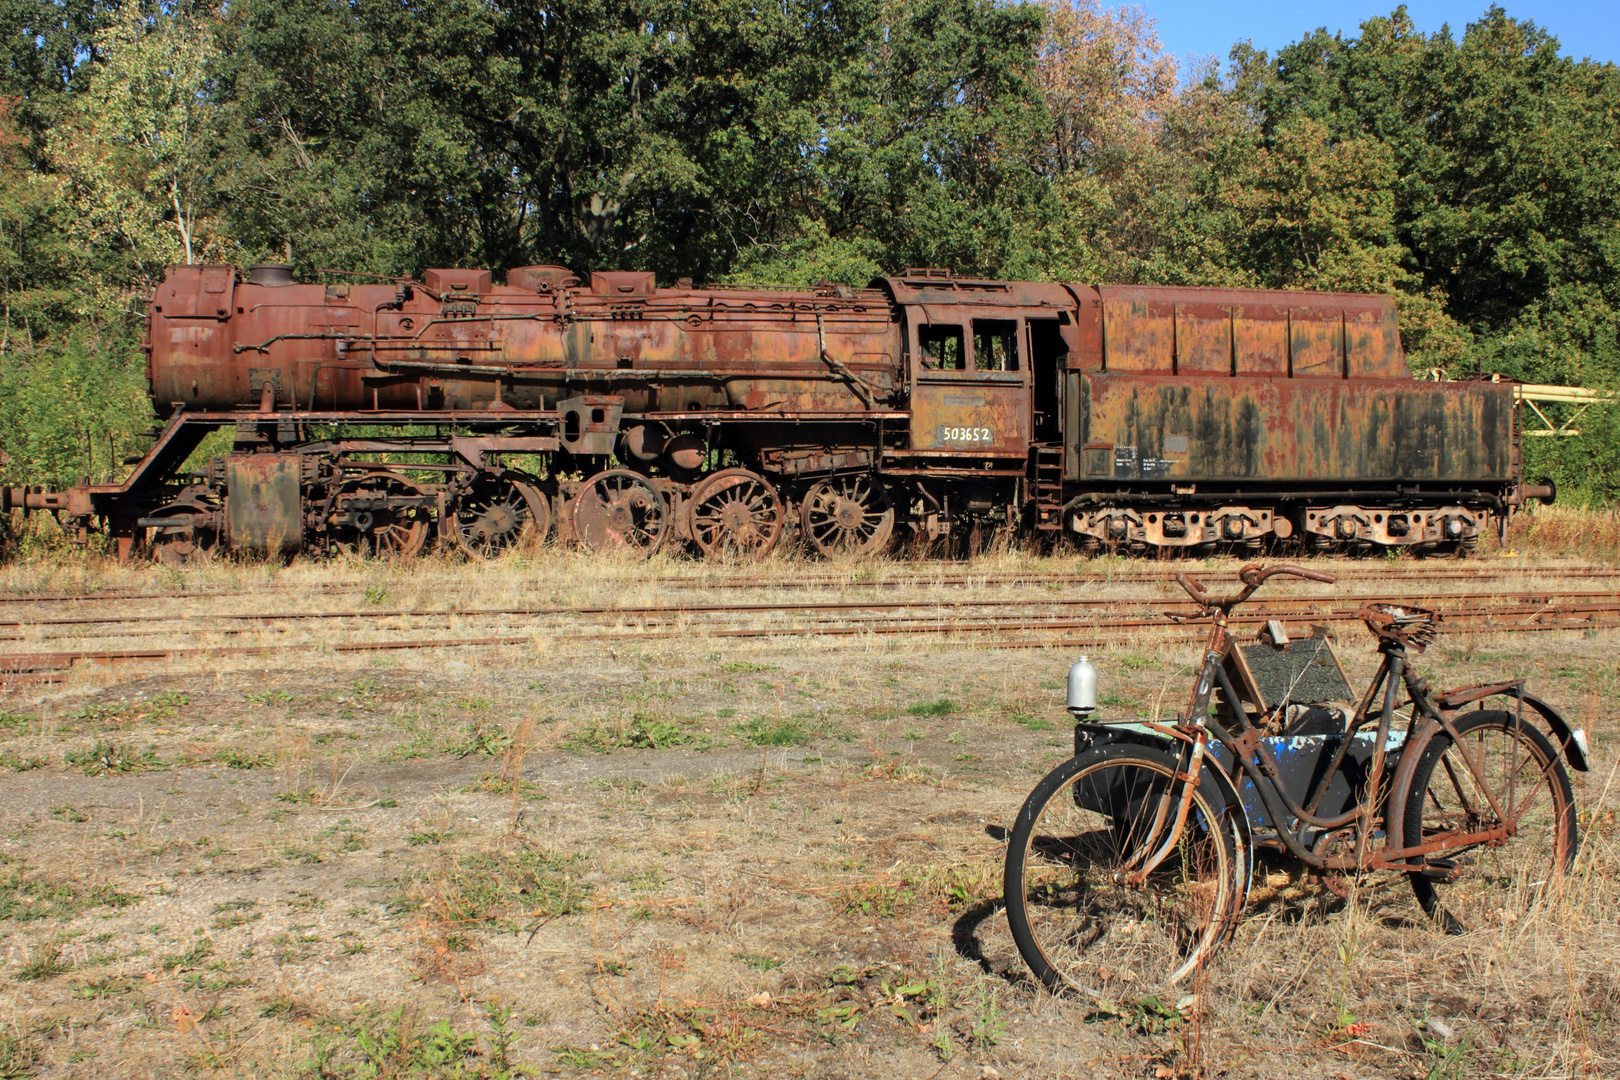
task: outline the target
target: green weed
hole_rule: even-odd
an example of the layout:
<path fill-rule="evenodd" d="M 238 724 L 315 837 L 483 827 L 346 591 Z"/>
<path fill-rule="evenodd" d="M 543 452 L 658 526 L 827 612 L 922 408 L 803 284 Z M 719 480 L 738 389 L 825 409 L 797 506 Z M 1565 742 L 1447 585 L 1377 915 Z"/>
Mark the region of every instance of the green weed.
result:
<path fill-rule="evenodd" d="M 604 754 L 615 749 L 659 749 L 693 742 L 696 736 L 679 722 L 655 719 L 637 713 L 627 725 L 593 724 L 564 738 L 559 745 L 565 750 L 589 750 Z"/>
<path fill-rule="evenodd" d="M 51 882 L 41 877 L 28 877 L 25 867 L 17 866 L 8 876 L 0 876 L 0 920 L 23 922 L 54 918 L 65 920 L 93 907 L 122 908 L 139 903 L 142 897 L 120 892 L 112 886 L 104 884 L 81 890 L 69 884 Z"/>
<path fill-rule="evenodd" d="M 71 970 L 73 965 L 62 961 L 60 946 L 55 943 L 39 943 L 34 948 L 32 958 L 15 973 L 14 977 L 20 980 L 32 981 L 48 979 Z"/>
<path fill-rule="evenodd" d="M 99 738 L 91 748 L 65 752 L 64 761 L 68 766 L 81 768 L 86 775 L 93 776 L 117 773 L 121 774 L 164 767 L 164 763 L 151 751 L 137 752 L 125 746 Z"/>

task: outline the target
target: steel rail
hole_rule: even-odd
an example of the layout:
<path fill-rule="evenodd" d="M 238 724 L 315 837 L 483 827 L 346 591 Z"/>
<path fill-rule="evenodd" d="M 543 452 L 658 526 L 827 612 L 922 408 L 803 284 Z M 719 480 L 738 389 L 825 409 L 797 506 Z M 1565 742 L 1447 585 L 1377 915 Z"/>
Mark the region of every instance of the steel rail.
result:
<path fill-rule="evenodd" d="M 1051 645 L 1116 644 L 1149 631 L 1181 629 L 1202 621 L 1172 622 L 1160 618 L 1146 619 L 1133 618 L 1106 620 L 1055 620 L 1044 622 L 871 622 L 762 627 L 690 627 L 672 630 L 627 630 L 565 635 L 564 640 L 575 642 L 611 641 L 624 643 L 704 636 L 715 638 L 838 637 L 904 635 L 937 635 L 971 644 L 993 647 L 1036 647 L 1035 641 Z M 85 649 L 0 656 L 0 683 L 12 681 L 11 675 L 65 670 L 82 661 L 157 660 L 214 656 L 250 656 L 297 652 L 328 651 L 335 654 L 425 649 L 479 647 L 531 644 L 540 636 L 538 627 L 531 632 L 466 638 L 420 638 L 341 642 L 307 641 L 248 646 L 192 646 L 146 649 Z M 1572 622 L 1544 621 L 1565 614 L 1555 608 L 1541 611 L 1536 622 L 1504 624 L 1495 620 L 1505 613 L 1499 610 L 1447 611 L 1439 629 L 1448 635 L 1506 630 L 1521 631 L 1584 630 L 1620 627 L 1620 602 L 1611 605 L 1585 605 L 1584 617 Z M 1051 634 L 1055 631 L 1086 631 L 1092 636 L 1081 639 L 1069 633 L 1037 639 L 998 639 L 992 635 L 1010 632 Z M 1315 622 L 1358 622 L 1354 613 L 1333 612 L 1304 615 Z M 1277 616 L 1259 613 L 1233 615 L 1232 622 L 1251 626 Z"/>
<path fill-rule="evenodd" d="M 947 609 L 1044 608 L 1067 609 L 1101 609 L 1143 607 L 1196 610 L 1184 600 L 1152 596 L 1133 597 L 937 599 L 695 604 L 677 603 L 635 607 L 553 605 L 540 607 L 366 609 L 332 611 L 171 613 L 165 614 L 93 615 L 1 620 L 0 627 L 22 629 L 44 627 L 179 623 L 191 628 L 210 621 L 267 623 L 361 619 L 452 617 L 483 618 L 502 616 L 545 617 L 552 616 L 653 617 L 724 613 L 899 611 L 914 608 Z M 1620 593 L 1613 590 L 1568 590 L 1546 589 L 1514 593 L 1488 592 L 1436 592 L 1362 595 L 1345 600 L 1339 597 L 1283 597 L 1246 604 L 1246 613 L 1291 614 L 1302 605 L 1330 599 L 1340 604 L 1440 602 L 1470 600 L 1497 600 L 1503 607 L 1551 604 L 1556 597 L 1564 608 L 1583 602 L 1620 602 Z"/>
<path fill-rule="evenodd" d="M 1173 582 L 1173 573 L 1152 571 L 1088 572 L 1051 576 L 1037 568 L 1025 571 L 1000 571 L 935 578 L 922 574 L 904 574 L 889 578 L 861 580 L 829 575 L 771 579 L 752 578 L 741 581 L 714 581 L 698 576 L 641 579 L 638 584 L 658 588 L 735 590 L 739 589 L 963 587 L 997 584 L 1025 584 L 1044 587 L 1088 584 Z M 21 593 L 0 595 L 0 605 L 194 599 L 201 600 L 301 591 L 340 595 L 359 592 L 374 582 L 297 585 L 261 585 L 250 589 L 155 592 L 104 590 L 93 593 L 36 595 Z M 1340 580 L 1479 580 L 1541 575 L 1571 579 L 1620 577 L 1620 567 L 1495 567 L 1481 566 L 1467 569 L 1437 568 L 1392 569 L 1333 568 Z M 1208 579 L 1215 582 L 1237 581 L 1235 575 L 1217 572 Z M 428 587 L 420 583 L 406 581 L 399 588 Z M 960 567 L 960 563 L 933 564 Z"/>
<path fill-rule="evenodd" d="M 778 607 L 758 611 L 751 605 L 744 608 L 717 608 L 705 611 L 672 612 L 668 609 L 607 609 L 594 613 L 560 609 L 563 614 L 602 618 L 630 616 L 636 627 L 683 625 L 689 633 L 700 633 L 712 623 L 686 621 L 694 614 L 786 614 L 798 609 Z M 1454 615 L 1478 619 L 1502 619 L 1505 628 L 1554 614 L 1564 618 L 1599 615 L 1620 611 L 1620 597 L 1610 602 L 1553 606 L 1537 602 L 1515 606 L 1492 606 Z M 814 618 L 820 614 L 837 615 L 839 611 L 810 611 L 811 621 L 796 624 L 806 634 L 814 628 L 919 625 L 956 629 L 966 625 L 959 613 L 954 620 L 935 615 L 898 615 L 887 611 L 876 618 Z M 1280 619 L 1298 623 L 1354 621 L 1356 607 L 1322 608 L 1274 603 L 1254 606 L 1248 614 L 1253 620 Z M 0 641 L 82 641 L 101 638 L 125 640 L 166 636 L 174 631 L 159 629 L 123 631 L 115 629 L 82 633 L 46 634 L 31 639 L 18 635 L 0 635 Z M 1097 625 L 1096 619 L 1064 622 L 1059 614 L 1043 617 L 1027 614 L 1028 605 L 1015 604 L 1021 611 L 1009 615 L 985 614 L 976 616 L 980 624 L 1040 627 L 1056 625 Z M 532 614 L 517 608 L 478 612 L 423 611 L 403 614 L 414 619 L 448 615 L 470 617 Z M 229 637 L 265 630 L 265 626 L 233 626 L 202 631 L 216 636 Z M 531 634 L 580 624 L 566 621 L 540 624 L 524 628 Z M 1167 612 L 1141 618 L 1129 625 L 1149 627 L 1165 622 Z M 264 623 L 278 633 L 291 633 L 284 620 L 268 619 Z M 1156 604 L 1132 602 L 1101 606 L 1109 609 L 1152 607 Z M 390 627 L 385 629 L 420 631 L 430 627 L 417 624 L 407 627 Z M 346 614 L 361 618 L 370 613 L 334 613 L 336 618 Z M 1124 626 L 1120 616 L 1109 621 L 1109 625 Z M 1198 622 L 1189 616 L 1179 617 L 1189 625 Z M 1380 598 L 1360 598 L 1371 603 Z M 962 604 L 963 609 L 982 605 Z M 187 626 L 195 633 L 199 627 Z"/>

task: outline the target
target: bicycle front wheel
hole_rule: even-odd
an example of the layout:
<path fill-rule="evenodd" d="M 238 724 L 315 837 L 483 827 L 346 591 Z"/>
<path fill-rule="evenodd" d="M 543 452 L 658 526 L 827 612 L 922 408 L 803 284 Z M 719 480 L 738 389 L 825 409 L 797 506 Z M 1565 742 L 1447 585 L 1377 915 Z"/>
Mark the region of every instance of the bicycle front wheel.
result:
<path fill-rule="evenodd" d="M 1009 839 L 1004 875 L 1004 897 L 1010 930 L 1027 965 L 1048 988 L 1077 990 L 1098 997 L 1139 996 L 1180 980 L 1211 954 L 1234 925 L 1243 901 L 1246 872 L 1235 815 L 1242 809 L 1228 806 L 1216 781 L 1205 773 L 1195 789 L 1185 828 L 1170 852 L 1141 885 L 1128 884 L 1125 878 L 1165 842 L 1167 825 L 1152 836 L 1162 801 L 1172 822 L 1184 785 L 1176 783 L 1177 757 L 1146 746 L 1117 744 L 1094 749 L 1062 763 L 1039 783 L 1021 810 Z"/>
<path fill-rule="evenodd" d="M 1429 857 L 1436 871 L 1408 875 L 1422 908 L 1454 932 L 1494 925 L 1506 928 L 1554 893 L 1576 857 L 1578 837 L 1573 791 L 1556 749 L 1529 721 L 1502 710 L 1476 710 L 1453 719 L 1460 742 L 1440 730 L 1424 748 L 1414 773 L 1404 818 L 1405 842 L 1408 848 L 1455 833 L 1470 833 L 1509 824 L 1514 832 L 1500 845 L 1442 850 Z M 1457 880 L 1443 884 L 1438 879 L 1443 874 Z"/>

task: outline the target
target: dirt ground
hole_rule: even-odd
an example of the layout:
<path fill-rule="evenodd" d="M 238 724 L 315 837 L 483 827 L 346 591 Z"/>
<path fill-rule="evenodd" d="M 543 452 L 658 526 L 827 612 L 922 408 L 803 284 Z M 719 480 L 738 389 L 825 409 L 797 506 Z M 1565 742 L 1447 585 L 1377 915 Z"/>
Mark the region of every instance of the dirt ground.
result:
<path fill-rule="evenodd" d="M 300 1077 L 592 1075 L 643 1077 L 1319 1077 L 1620 1076 L 1620 900 L 1613 706 L 1620 677 L 1620 631 L 1443 637 L 1421 664 L 1440 687 L 1517 672 L 1587 729 L 1593 771 L 1573 775 L 1584 848 L 1564 897 L 1516 924 L 1447 937 L 1422 918 L 1403 880 L 1373 876 L 1347 904 L 1282 860 L 1263 865 L 1243 927 L 1195 987 L 1145 987 L 1113 1009 L 1054 996 L 1030 983 L 998 913 L 1003 833 L 1030 789 L 1072 746 L 1061 691 L 1071 648 L 990 649 L 937 638 L 714 638 L 697 629 L 690 638 L 589 645 L 560 633 L 518 646 L 346 656 L 317 651 L 78 668 L 64 685 L 14 689 L 0 701 L 0 1077 Z M 220 569 L 205 584 L 246 589 L 251 607 L 328 608 L 375 595 L 516 592 L 554 602 L 656 594 L 644 568 L 539 560 L 495 567 Z M 1103 709 L 1140 714 L 1180 706 L 1198 651 L 1144 637 L 1133 645 L 1089 650 L 1102 675 Z M 178 586 L 172 572 L 42 564 L 8 568 L 5 591 Z M 1339 651 L 1354 678 L 1374 664 L 1364 633 L 1345 630 Z"/>

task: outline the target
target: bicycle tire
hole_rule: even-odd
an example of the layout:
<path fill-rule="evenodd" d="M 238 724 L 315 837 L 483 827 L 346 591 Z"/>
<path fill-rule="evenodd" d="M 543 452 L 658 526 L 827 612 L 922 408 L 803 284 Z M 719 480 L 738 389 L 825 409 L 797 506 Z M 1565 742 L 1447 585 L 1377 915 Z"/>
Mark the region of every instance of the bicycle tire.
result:
<path fill-rule="evenodd" d="M 1235 925 L 1243 901 L 1246 872 L 1238 826 L 1218 783 L 1206 773 L 1200 778 L 1181 840 L 1141 887 L 1129 887 L 1117 880 L 1123 865 L 1151 825 L 1159 796 L 1171 785 L 1179 762 L 1174 754 L 1137 744 L 1115 744 L 1089 750 L 1062 763 L 1039 782 L 1022 807 L 1008 840 L 1003 893 L 1009 928 L 1021 954 L 1035 976 L 1053 991 L 1074 990 L 1105 1000 L 1148 993 L 1159 983 L 1174 984 L 1211 956 Z"/>
<path fill-rule="evenodd" d="M 1498 846 L 1478 845 L 1429 857 L 1443 869 L 1447 861 L 1466 870 L 1455 882 L 1442 883 L 1420 872 L 1407 875 L 1422 910 L 1455 933 L 1490 925 L 1508 926 L 1551 894 L 1574 863 L 1579 840 L 1573 790 L 1558 751 L 1538 728 L 1504 710 L 1480 710 L 1464 714 L 1452 721 L 1463 747 L 1481 767 L 1504 816 L 1521 818 L 1516 834 Z M 1431 738 L 1416 766 L 1405 810 L 1404 843 L 1409 848 L 1446 829 L 1492 827 L 1498 819 L 1450 735 L 1441 730 Z M 1511 801 L 1507 792 L 1506 776 L 1516 774 Z"/>

